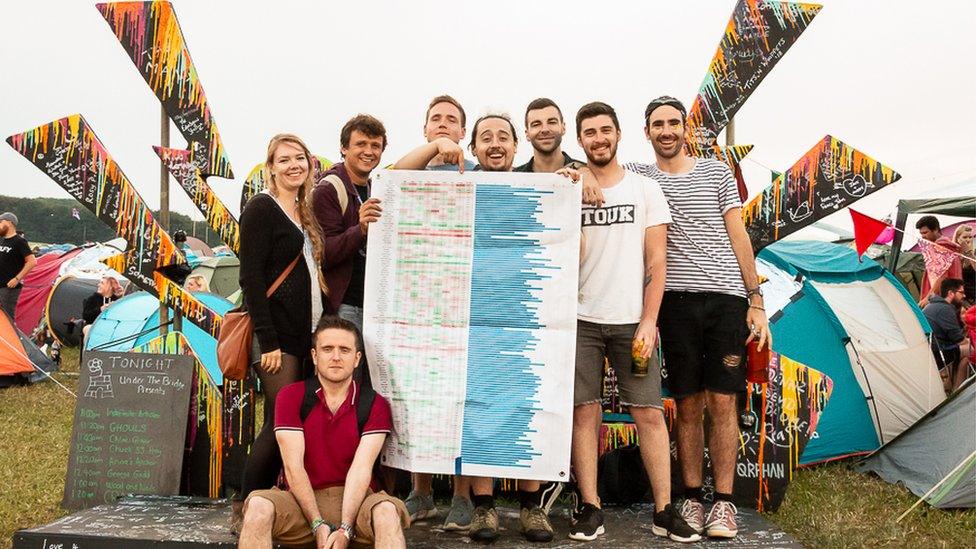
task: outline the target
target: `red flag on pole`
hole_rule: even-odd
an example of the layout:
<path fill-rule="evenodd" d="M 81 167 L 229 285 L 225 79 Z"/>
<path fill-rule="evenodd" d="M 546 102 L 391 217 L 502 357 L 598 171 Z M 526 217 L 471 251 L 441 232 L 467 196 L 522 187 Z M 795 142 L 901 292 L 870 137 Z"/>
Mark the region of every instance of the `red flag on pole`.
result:
<path fill-rule="evenodd" d="M 848 208 L 853 222 L 854 236 L 859 262 L 863 254 L 877 238 L 889 225 L 882 221 L 873 218 L 858 212 L 851 208 Z"/>

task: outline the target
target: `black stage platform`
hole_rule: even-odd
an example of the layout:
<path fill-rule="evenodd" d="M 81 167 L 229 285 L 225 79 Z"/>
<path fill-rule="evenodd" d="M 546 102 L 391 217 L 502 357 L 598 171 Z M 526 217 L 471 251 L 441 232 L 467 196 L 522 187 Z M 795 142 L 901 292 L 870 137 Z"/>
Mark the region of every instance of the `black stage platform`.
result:
<path fill-rule="evenodd" d="M 133 497 L 72 514 L 49 524 L 16 532 L 13 538 L 13 549 L 104 549 L 235 548 L 236 541 L 229 531 L 229 505 L 226 500 L 180 497 Z M 657 547 L 776 548 L 798 548 L 803 546 L 752 510 L 741 509 L 739 513 L 739 536 L 733 540 L 711 541 L 689 545 L 674 543 L 654 536 L 651 532 L 651 505 L 637 505 L 623 508 L 610 508 L 605 511 L 607 535 L 592 543 L 567 540 L 568 508 L 553 510 L 553 523 L 556 529 L 556 540 L 548 544 L 527 543 L 517 533 L 517 509 L 501 508 L 502 537 L 493 547 L 530 548 L 608 548 L 621 549 Z M 440 531 L 435 527 L 441 523 L 435 519 L 417 522 L 407 533 L 408 546 L 424 549 L 470 548 L 476 545 L 462 535 Z"/>

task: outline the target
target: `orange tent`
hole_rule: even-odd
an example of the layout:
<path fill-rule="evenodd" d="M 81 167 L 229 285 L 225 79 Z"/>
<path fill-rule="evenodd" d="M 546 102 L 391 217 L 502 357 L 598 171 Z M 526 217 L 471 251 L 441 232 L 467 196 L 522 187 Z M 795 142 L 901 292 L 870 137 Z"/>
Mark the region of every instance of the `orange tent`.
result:
<path fill-rule="evenodd" d="M 30 376 L 30 381 L 37 381 L 46 377 L 40 370 L 50 373 L 54 368 L 53 362 L 43 353 L 25 336 L 18 330 L 6 313 L 0 310 L 0 386 L 8 385 L 13 380 L 10 376 L 16 376 L 20 374 L 35 374 Z"/>

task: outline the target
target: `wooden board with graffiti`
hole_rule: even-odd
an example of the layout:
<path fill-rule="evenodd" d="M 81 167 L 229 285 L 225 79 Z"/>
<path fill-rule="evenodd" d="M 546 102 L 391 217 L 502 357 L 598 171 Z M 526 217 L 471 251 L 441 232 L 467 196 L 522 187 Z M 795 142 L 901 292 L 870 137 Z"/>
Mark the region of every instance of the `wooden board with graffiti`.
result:
<path fill-rule="evenodd" d="M 700 148 L 714 146 L 718 135 L 761 82 L 805 30 L 823 6 L 811 4 L 758 0 L 739 0 L 727 25 L 724 34 L 689 113 L 686 128 L 686 135 L 689 152 L 700 157 Z"/>
<path fill-rule="evenodd" d="M 170 237 L 162 228 L 128 179 L 81 115 L 75 114 L 6 138 L 9 145 L 57 183 L 126 241 L 132 261 L 124 273 L 140 288 L 156 293 L 156 284 L 153 278 L 154 271 L 159 267 L 185 263 L 186 259 Z"/>
<path fill-rule="evenodd" d="M 187 142 L 195 163 L 201 171 L 204 179 L 210 175 L 233 179 L 233 173 L 203 89 L 172 6 L 168 1 L 100 3 L 96 6 L 135 65 Z"/>
<path fill-rule="evenodd" d="M 244 463 L 250 446 L 254 439 L 255 389 L 253 376 L 241 381 L 225 380 L 222 387 L 214 383 L 201 362 L 196 359 L 191 390 L 190 411 L 181 492 L 186 495 L 211 497 L 228 497 L 239 492 Z M 170 332 L 133 349 L 134 352 L 181 354 L 197 357 L 193 348 L 180 332 Z"/>
<path fill-rule="evenodd" d="M 185 191 L 193 203 L 204 216 L 208 224 L 235 255 L 239 252 L 239 222 L 228 210 L 226 206 L 217 196 L 205 180 L 191 157 L 191 151 L 171 148 L 153 147 L 167 168 L 169 172 Z"/>
<path fill-rule="evenodd" d="M 760 249 L 820 219 L 852 204 L 856 201 L 900 179 L 900 174 L 856 149 L 831 136 L 827 135 L 761 193 L 748 202 L 743 208 L 743 218 L 755 251 Z"/>
<path fill-rule="evenodd" d="M 739 145 L 724 147 L 716 145 L 710 147 L 698 149 L 698 153 L 700 157 L 714 158 L 725 163 L 733 173 L 736 173 L 739 165 L 744 157 L 752 150 L 754 146 L 750 144 L 748 145 Z"/>
<path fill-rule="evenodd" d="M 160 273 L 160 269 L 169 269 L 186 263 L 186 258 L 156 220 L 149 208 L 81 115 L 72 115 L 7 138 L 7 142 L 19 153 L 29 160 L 122 237 L 126 240 L 128 252 L 105 259 L 105 263 L 126 277 L 139 287 L 159 297 L 163 303 L 183 312 L 185 318 L 215 336 L 219 331 L 221 317 L 187 293 L 178 285 Z"/>
<path fill-rule="evenodd" d="M 215 498 L 220 497 L 222 457 L 221 446 L 221 399 L 220 388 L 215 384 L 183 335 L 178 332 L 171 332 L 165 335 L 157 337 L 142 345 L 133 348 L 132 352 L 187 355 L 194 358 L 194 370 L 192 380 L 189 413 L 189 427 L 187 432 L 181 484 L 181 492 L 190 495 Z M 198 465 L 205 462 L 205 467 Z"/>
<path fill-rule="evenodd" d="M 833 386 L 832 380 L 821 372 L 774 353 L 771 360 L 769 372 L 770 380 L 767 384 L 748 384 L 749 413 L 755 420 L 754 428 L 740 430 L 740 453 L 737 461 L 735 491 L 740 497 L 755 502 L 758 511 L 776 511 L 781 504 L 803 451 L 816 430 L 819 419 L 829 399 Z"/>
<path fill-rule="evenodd" d="M 775 511 L 781 503 L 803 451 L 815 431 L 821 414 L 830 396 L 832 385 L 830 378 L 818 371 L 774 353 L 770 362 L 770 380 L 766 385 L 748 384 L 748 403 L 744 413 L 754 421 L 750 427 L 740 425 L 740 439 L 733 493 L 738 505 L 765 511 Z M 615 448 L 639 443 L 635 424 L 615 421 L 601 426 L 600 455 Z M 621 419 L 627 418 L 616 399 L 615 384 L 611 374 L 605 384 L 603 403 L 606 417 Z M 676 406 L 672 399 L 664 398 L 665 419 L 673 442 L 676 436 Z M 711 499 L 715 490 L 706 441 L 703 484 L 706 499 Z M 672 484 L 675 490 L 680 490 L 682 483 L 675 443 L 672 447 Z"/>

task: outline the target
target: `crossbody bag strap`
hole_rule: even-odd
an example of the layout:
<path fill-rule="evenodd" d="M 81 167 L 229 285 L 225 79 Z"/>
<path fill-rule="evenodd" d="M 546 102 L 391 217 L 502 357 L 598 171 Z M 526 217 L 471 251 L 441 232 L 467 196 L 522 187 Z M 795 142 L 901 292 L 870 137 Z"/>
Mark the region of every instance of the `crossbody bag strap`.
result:
<path fill-rule="evenodd" d="M 298 261 L 302 256 L 304 254 L 300 253 L 285 269 L 268 289 L 266 293 L 266 298 L 270 298 L 290 273 L 296 265 Z"/>

